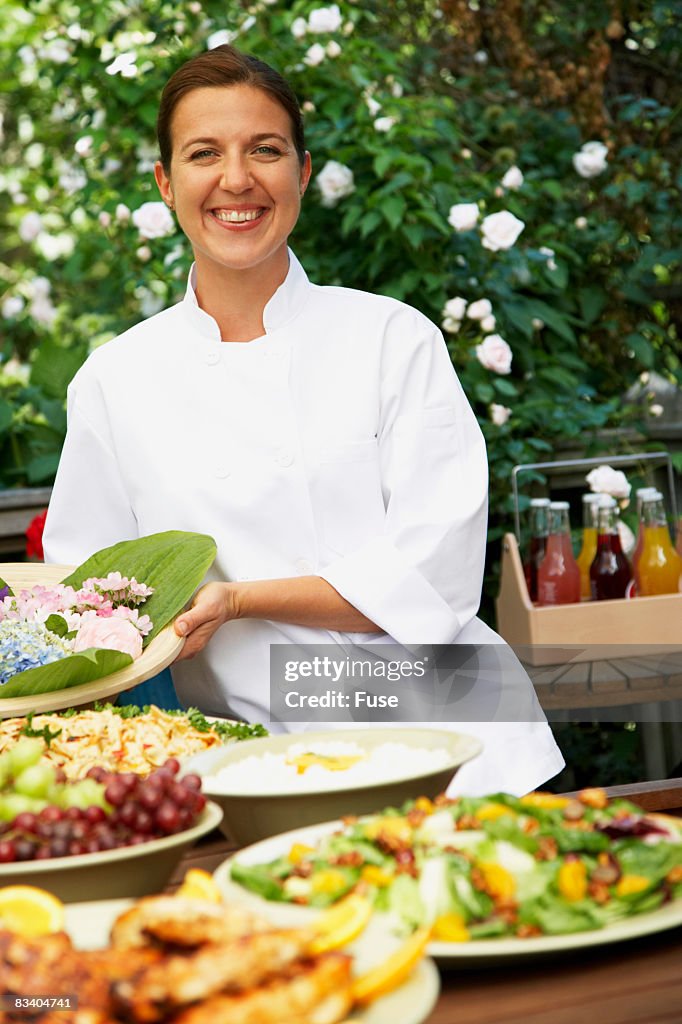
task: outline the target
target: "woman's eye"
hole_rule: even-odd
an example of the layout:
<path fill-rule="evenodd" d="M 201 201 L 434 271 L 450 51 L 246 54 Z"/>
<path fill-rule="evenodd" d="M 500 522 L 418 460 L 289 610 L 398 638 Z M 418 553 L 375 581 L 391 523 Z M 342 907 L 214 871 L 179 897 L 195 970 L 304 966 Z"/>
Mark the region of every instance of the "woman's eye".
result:
<path fill-rule="evenodd" d="M 191 159 L 196 160 L 205 158 L 210 157 L 214 155 L 214 151 L 207 149 L 199 151 L 192 153 Z"/>
<path fill-rule="evenodd" d="M 269 145 L 259 145 L 254 151 L 256 154 L 261 155 L 276 156 L 280 155 L 280 151 L 277 147 Z"/>

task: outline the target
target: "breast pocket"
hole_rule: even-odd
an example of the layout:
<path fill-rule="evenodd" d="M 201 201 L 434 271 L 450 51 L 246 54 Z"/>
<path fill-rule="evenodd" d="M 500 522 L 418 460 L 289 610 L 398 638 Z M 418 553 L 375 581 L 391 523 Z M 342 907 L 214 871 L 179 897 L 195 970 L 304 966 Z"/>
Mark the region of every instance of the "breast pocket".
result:
<path fill-rule="evenodd" d="M 320 450 L 314 490 L 317 519 L 324 546 L 336 554 L 348 554 L 382 530 L 385 512 L 382 496 L 378 445 L 375 438 L 368 441 L 352 442 Z"/>

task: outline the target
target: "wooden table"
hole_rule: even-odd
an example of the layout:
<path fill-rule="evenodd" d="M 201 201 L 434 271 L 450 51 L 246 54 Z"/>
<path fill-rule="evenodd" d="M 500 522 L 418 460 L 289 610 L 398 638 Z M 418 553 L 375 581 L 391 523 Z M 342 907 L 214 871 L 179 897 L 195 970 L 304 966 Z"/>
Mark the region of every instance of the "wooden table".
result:
<path fill-rule="evenodd" d="M 589 950 L 508 968 L 446 969 L 441 971 L 441 996 L 426 1024 L 581 1024 L 585 1021 L 595 1024 L 679 1024 L 682 1019 L 682 927 L 659 935 Z M 682 816 L 682 779 L 607 788 L 608 796 L 632 799 L 646 809 Z M 212 833 L 185 857 L 171 881 L 171 888 L 178 885 L 188 867 L 199 867 L 211 872 L 236 848 L 217 833 Z"/>

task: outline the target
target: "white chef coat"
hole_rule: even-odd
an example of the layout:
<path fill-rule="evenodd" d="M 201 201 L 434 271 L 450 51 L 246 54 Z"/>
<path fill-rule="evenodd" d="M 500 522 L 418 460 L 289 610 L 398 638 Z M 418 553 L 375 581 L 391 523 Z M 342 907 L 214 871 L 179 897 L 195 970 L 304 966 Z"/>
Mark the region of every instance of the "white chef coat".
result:
<path fill-rule="evenodd" d="M 74 563 L 117 541 L 171 529 L 205 532 L 215 537 L 219 553 L 207 579 L 246 580 L 318 574 L 385 632 L 385 636 L 348 634 L 254 619 L 226 623 L 199 656 L 172 667 L 173 680 L 180 700 L 211 713 L 268 721 L 270 643 L 314 644 L 388 640 L 405 645 L 501 642 L 475 615 L 480 597 L 486 538 L 487 465 L 483 437 L 453 368 L 439 330 L 418 311 L 392 299 L 343 288 L 314 286 L 291 251 L 288 276 L 264 308 L 265 335 L 246 343 L 222 343 L 217 323 L 197 304 L 192 270 L 184 299 L 94 351 L 72 381 L 68 395 L 68 428 L 43 537 L 47 561 Z M 546 722 L 466 725 L 494 742 L 458 778 L 471 792 L 497 788 L 524 792 L 560 771 L 563 761 Z"/>

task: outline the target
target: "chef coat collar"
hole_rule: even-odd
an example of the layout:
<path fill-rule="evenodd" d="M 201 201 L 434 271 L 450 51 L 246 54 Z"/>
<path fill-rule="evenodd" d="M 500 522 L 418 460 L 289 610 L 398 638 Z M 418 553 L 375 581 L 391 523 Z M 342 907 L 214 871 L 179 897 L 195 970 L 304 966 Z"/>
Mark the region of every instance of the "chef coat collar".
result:
<path fill-rule="evenodd" d="M 289 266 L 286 278 L 266 304 L 263 315 L 264 328 L 268 334 L 284 327 L 299 313 L 305 302 L 310 283 L 305 271 L 292 250 L 288 248 Z M 195 264 L 191 264 L 186 291 L 182 304 L 184 313 L 195 328 L 204 336 L 217 341 L 221 340 L 218 324 L 208 313 L 199 306 L 196 295 L 196 271 Z"/>

